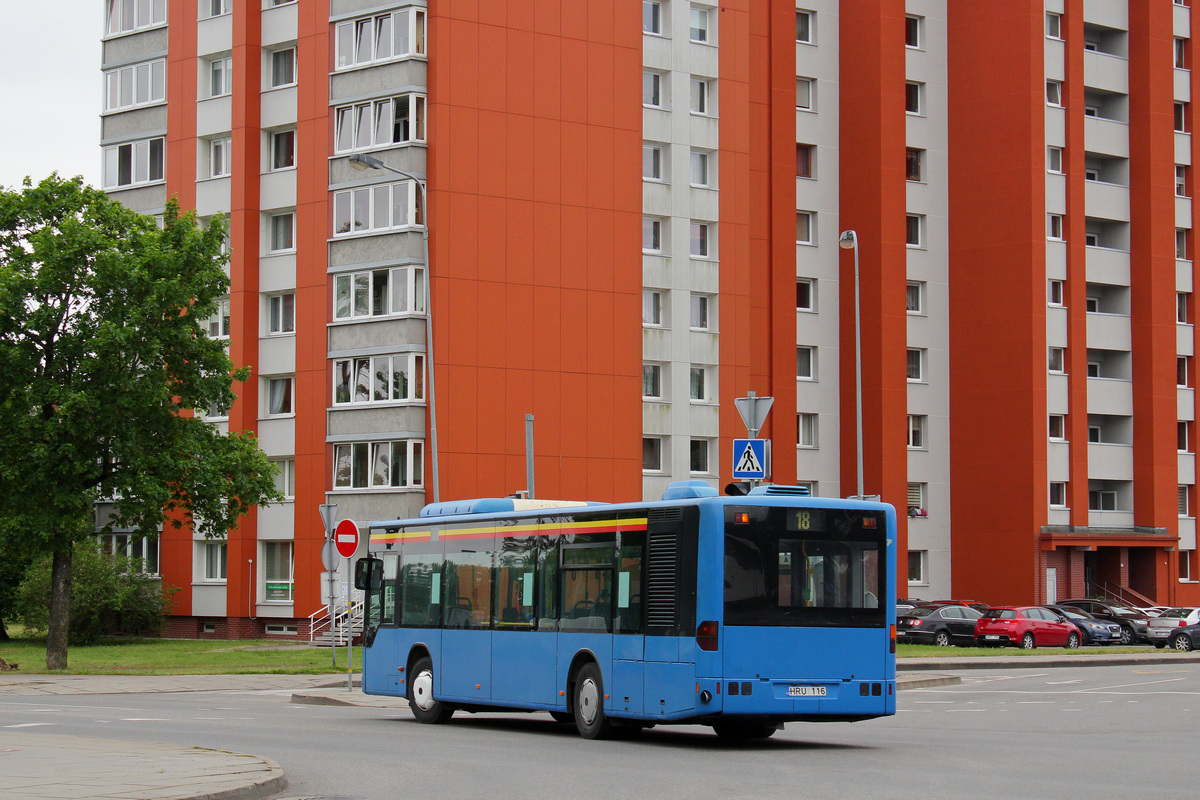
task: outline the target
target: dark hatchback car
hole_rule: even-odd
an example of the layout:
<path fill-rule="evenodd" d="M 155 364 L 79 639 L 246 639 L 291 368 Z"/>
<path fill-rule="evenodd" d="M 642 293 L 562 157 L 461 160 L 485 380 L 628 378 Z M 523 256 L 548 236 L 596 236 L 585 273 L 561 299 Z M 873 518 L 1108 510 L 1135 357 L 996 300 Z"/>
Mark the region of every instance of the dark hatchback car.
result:
<path fill-rule="evenodd" d="M 1083 645 L 1100 645 L 1117 644 L 1121 642 L 1122 629 L 1119 624 L 1096 618 L 1080 609 L 1071 606 L 1053 605 L 1042 606 L 1055 613 L 1065 620 L 1073 624 L 1080 633 Z"/>
<path fill-rule="evenodd" d="M 1167 646 L 1176 650 L 1186 652 L 1200 649 L 1200 623 L 1176 628 L 1171 633 L 1167 642 Z"/>
<path fill-rule="evenodd" d="M 1139 610 L 1120 602 L 1092 599 L 1073 599 L 1060 601 L 1058 605 L 1075 607 L 1099 619 L 1119 624 L 1122 628 L 1121 643 L 1126 645 L 1141 642 L 1149 642 L 1148 616 Z"/>
<path fill-rule="evenodd" d="M 971 607 L 958 605 L 928 605 L 914 608 L 897 617 L 897 641 L 902 642 L 948 646 L 956 644 L 971 645 L 974 640 L 975 623 L 981 617 L 981 612 Z"/>

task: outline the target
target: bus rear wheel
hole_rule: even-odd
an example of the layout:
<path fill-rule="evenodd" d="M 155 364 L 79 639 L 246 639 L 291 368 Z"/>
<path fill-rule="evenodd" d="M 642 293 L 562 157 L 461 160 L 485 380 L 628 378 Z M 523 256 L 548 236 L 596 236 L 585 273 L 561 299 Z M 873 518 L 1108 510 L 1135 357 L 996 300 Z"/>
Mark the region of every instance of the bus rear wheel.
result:
<path fill-rule="evenodd" d="M 713 723 L 713 729 L 719 738 L 732 741 L 739 740 L 753 740 L 770 738 L 780 728 L 778 724 L 722 721 Z"/>
<path fill-rule="evenodd" d="M 605 714 L 602 676 L 596 664 L 588 663 L 579 670 L 574 684 L 573 705 L 573 713 L 577 730 L 583 739 L 605 739 L 611 737 L 613 729 Z"/>
<path fill-rule="evenodd" d="M 429 657 L 422 657 L 414 665 L 409 674 L 407 690 L 407 699 L 414 717 L 420 722 L 430 724 L 444 723 L 452 717 L 455 709 L 433 698 L 434 677 L 432 661 Z"/>

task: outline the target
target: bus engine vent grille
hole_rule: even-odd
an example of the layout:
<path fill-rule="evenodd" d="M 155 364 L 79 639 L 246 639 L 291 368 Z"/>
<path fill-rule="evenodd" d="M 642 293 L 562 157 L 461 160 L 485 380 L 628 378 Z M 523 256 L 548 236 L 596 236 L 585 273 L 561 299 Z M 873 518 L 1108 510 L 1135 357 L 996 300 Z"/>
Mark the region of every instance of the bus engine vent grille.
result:
<path fill-rule="evenodd" d="M 809 497 L 811 493 L 808 487 L 800 486 L 793 486 L 772 484 L 762 488 L 761 494 L 768 495 L 798 496 Z M 753 492 L 757 494 L 761 492 Z"/>
<path fill-rule="evenodd" d="M 678 507 L 674 508 L 655 508 L 649 509 L 647 516 L 649 522 L 653 523 L 658 522 L 676 522 L 682 520 L 682 510 Z"/>
<path fill-rule="evenodd" d="M 653 627 L 674 627 L 676 622 L 676 613 L 678 542 L 677 532 L 652 533 L 649 535 L 647 577 L 647 625 Z"/>

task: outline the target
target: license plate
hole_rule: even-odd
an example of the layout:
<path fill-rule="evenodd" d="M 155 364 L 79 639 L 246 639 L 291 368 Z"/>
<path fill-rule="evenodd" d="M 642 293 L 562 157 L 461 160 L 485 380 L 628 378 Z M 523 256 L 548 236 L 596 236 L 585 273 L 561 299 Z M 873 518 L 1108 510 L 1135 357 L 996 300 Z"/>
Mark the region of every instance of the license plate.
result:
<path fill-rule="evenodd" d="M 825 686 L 800 685 L 788 686 L 788 696 L 793 697 L 823 697 L 827 696 L 827 690 Z"/>
<path fill-rule="evenodd" d="M 986 640 L 997 640 L 1001 637 L 998 635 L 985 635 L 983 638 Z"/>

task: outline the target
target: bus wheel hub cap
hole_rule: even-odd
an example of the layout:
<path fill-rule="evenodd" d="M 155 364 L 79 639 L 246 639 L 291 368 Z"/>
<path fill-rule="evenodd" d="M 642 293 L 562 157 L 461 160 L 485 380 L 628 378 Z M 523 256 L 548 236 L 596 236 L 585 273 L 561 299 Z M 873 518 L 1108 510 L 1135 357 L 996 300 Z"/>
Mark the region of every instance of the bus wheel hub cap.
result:
<path fill-rule="evenodd" d="M 423 671 L 417 675 L 413 682 L 413 698 L 418 707 L 426 711 L 430 710 L 434 704 L 434 700 L 432 694 L 432 686 L 433 680 L 431 671 Z"/>
<path fill-rule="evenodd" d="M 596 684 L 591 680 L 587 680 L 582 685 L 579 694 L 580 713 L 585 723 L 590 725 L 596 719 L 599 700 L 599 695 Z"/>

